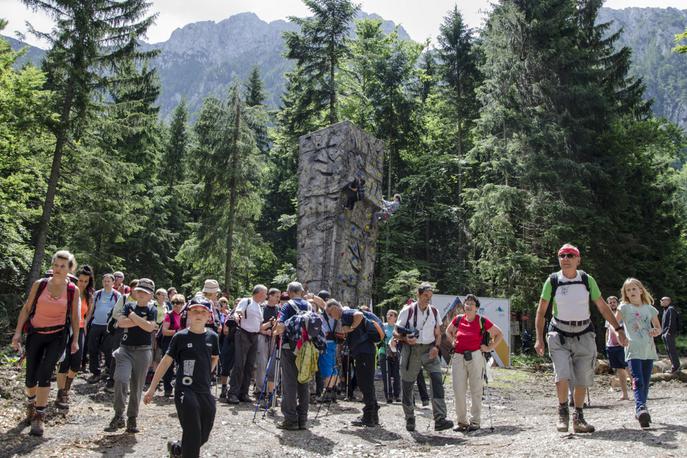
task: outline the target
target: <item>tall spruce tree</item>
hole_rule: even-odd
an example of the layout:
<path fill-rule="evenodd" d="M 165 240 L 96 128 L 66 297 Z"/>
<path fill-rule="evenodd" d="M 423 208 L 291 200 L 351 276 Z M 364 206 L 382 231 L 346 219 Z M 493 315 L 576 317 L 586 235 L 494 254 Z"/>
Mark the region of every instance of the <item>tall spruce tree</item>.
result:
<path fill-rule="evenodd" d="M 295 60 L 299 75 L 309 81 L 299 94 L 297 116 L 310 117 L 318 117 L 324 112 L 329 123 L 333 124 L 339 121 L 337 100 L 339 93 L 336 82 L 336 76 L 341 62 L 348 53 L 348 43 L 349 27 L 358 9 L 350 0 L 302 0 L 314 16 L 307 18 L 290 17 L 291 21 L 300 26 L 300 32 L 286 32 L 284 36 L 287 48 L 286 57 Z"/>
<path fill-rule="evenodd" d="M 38 36 L 48 41 L 51 46 L 45 60 L 44 69 L 48 76 L 47 88 L 56 92 L 54 111 L 58 113 L 58 117 L 52 128 L 55 138 L 51 169 L 44 201 L 42 215 L 35 230 L 34 239 L 35 249 L 27 286 L 40 275 L 52 212 L 61 172 L 62 159 L 66 148 L 79 138 L 82 126 L 88 117 L 92 107 L 92 99 L 95 91 L 117 83 L 111 72 L 123 61 L 145 57 L 147 53 L 140 50 L 137 43 L 154 21 L 154 16 L 145 15 L 151 3 L 144 0 L 22 0 L 28 7 L 45 12 L 55 20 L 56 26 L 51 33 L 33 32 Z"/>

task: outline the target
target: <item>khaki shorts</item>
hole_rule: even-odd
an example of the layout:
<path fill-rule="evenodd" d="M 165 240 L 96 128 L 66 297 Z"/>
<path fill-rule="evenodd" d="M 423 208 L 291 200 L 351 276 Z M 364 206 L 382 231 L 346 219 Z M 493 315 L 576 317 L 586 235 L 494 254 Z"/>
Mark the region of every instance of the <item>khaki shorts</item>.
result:
<path fill-rule="evenodd" d="M 553 364 L 556 382 L 566 380 L 573 386 L 582 387 L 589 387 L 593 385 L 596 360 L 597 355 L 596 344 L 596 334 L 593 332 L 588 332 L 578 337 L 563 337 L 564 343 L 561 343 L 561 337 L 558 332 L 550 331 L 547 335 L 547 342 L 549 349 L 549 354 L 552 360 Z"/>

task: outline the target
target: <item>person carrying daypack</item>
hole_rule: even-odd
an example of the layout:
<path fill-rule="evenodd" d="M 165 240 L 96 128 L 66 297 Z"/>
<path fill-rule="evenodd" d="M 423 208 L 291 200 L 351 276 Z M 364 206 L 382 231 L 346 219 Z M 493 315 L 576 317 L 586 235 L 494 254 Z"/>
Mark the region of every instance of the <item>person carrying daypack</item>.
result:
<path fill-rule="evenodd" d="M 27 398 L 26 407 L 26 423 L 31 425 L 30 435 L 43 436 L 46 411 L 50 390 L 52 372 L 64 351 L 71 332 L 71 353 L 77 353 L 79 345 L 80 291 L 66 276 L 77 267 L 73 254 L 63 250 L 55 253 L 52 258 L 53 276 L 48 279 L 44 278 L 34 282 L 28 297 L 20 311 L 15 332 L 12 338 L 12 346 L 15 351 L 22 352 L 21 340 L 22 334 L 26 334 L 26 366 L 25 389 Z"/>
<path fill-rule="evenodd" d="M 296 365 L 295 347 L 284 339 L 280 358 L 282 395 L 281 411 L 285 419 L 277 425 L 278 428 L 288 430 L 307 430 L 307 423 L 309 403 L 309 383 L 298 383 L 298 369 Z M 286 322 L 291 318 L 299 314 L 303 314 L 311 310 L 309 302 L 303 297 L 305 292 L 301 282 L 290 282 L 286 289 L 290 299 L 282 305 L 277 320 L 277 324 L 274 334 L 278 336 L 284 334 L 286 327 Z"/>
<path fill-rule="evenodd" d="M 175 334 L 182 329 L 181 322 L 181 312 L 182 308 L 185 304 L 185 297 L 181 294 L 176 294 L 171 298 L 172 310 L 166 313 L 162 322 L 160 346 L 163 355 L 166 353 L 172 339 Z M 164 389 L 164 397 L 171 397 L 173 388 L 171 383 L 174 375 L 173 363 L 164 374 L 162 378 Z"/>
<path fill-rule="evenodd" d="M 109 371 L 111 363 L 113 349 L 109 347 L 108 330 L 108 320 L 115 305 L 121 297 L 120 293 L 113 288 L 114 282 L 114 277 L 111 273 L 107 273 L 102 276 L 102 284 L 103 288 L 95 292 L 93 303 L 93 309 L 89 312 L 88 319 L 90 326 L 88 334 L 89 370 L 92 375 L 87 380 L 88 383 L 96 383 L 101 380 L 100 354 L 103 354 L 106 370 Z"/>
<path fill-rule="evenodd" d="M 454 343 L 454 352 L 451 359 L 452 373 L 452 384 L 454 392 L 454 400 L 457 418 L 457 430 L 465 432 L 474 431 L 480 429 L 481 415 L 481 407 L 485 369 L 485 355 L 492 351 L 500 342 L 503 338 L 501 330 L 487 318 L 477 314 L 480 306 L 479 299 L 472 294 L 468 294 L 464 301 L 464 313 L 456 316 L 447 328 L 446 335 Z M 466 399 L 468 384 L 471 395 L 471 417 L 468 422 L 466 404 Z"/>
<path fill-rule="evenodd" d="M 544 355 L 544 333 L 545 317 L 550 304 L 552 308 L 552 318 L 546 338 L 554 369 L 557 395 L 559 404 L 557 430 L 561 432 L 569 432 L 568 388 L 571 383 L 574 387 L 574 398 L 575 412 L 573 418 L 573 430 L 577 433 L 591 433 L 596 429 L 584 420 L 583 409 L 587 389 L 593 384 L 596 355 L 596 340 L 589 307 L 590 299 L 594 302 L 598 310 L 618 334 L 618 340 L 623 346 L 627 341 L 623 326 L 619 324 L 603 297 L 595 280 L 589 275 L 577 269 L 581 261 L 580 250 L 573 245 L 565 244 L 558 251 L 558 259 L 561 270 L 549 276 L 544 284 L 536 313 L 536 337 L 535 350 L 540 357 Z"/>
<path fill-rule="evenodd" d="M 354 359 L 357 383 L 363 395 L 363 415 L 351 423 L 355 426 L 362 426 L 373 427 L 379 425 L 379 405 L 377 401 L 374 383 L 376 343 L 384 340 L 384 332 L 379 318 L 371 312 L 351 309 L 343 310 L 341 304 L 334 300 L 329 300 L 326 307 L 327 314 L 340 321 L 342 325 L 341 332 L 345 334 L 351 357 Z"/>
<path fill-rule="evenodd" d="M 394 336 L 403 343 L 400 359 L 400 369 L 402 382 L 403 408 L 406 420 L 406 431 L 415 431 L 415 422 L 413 396 L 413 387 L 420 369 L 424 368 L 429 373 L 432 386 L 432 405 L 435 424 L 435 432 L 453 428 L 453 422 L 446 419 L 447 413 L 444 397 L 440 357 L 440 346 L 442 337 L 441 328 L 441 322 L 436 308 L 430 304 L 433 293 L 433 286 L 428 283 L 422 283 L 418 288 L 418 297 L 417 301 L 406 307 L 400 312 Z"/>

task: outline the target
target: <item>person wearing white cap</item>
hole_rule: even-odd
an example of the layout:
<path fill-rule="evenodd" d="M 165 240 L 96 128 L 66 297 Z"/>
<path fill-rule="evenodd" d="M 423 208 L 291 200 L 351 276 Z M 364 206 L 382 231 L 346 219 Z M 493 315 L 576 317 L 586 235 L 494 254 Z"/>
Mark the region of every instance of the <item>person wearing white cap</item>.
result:
<path fill-rule="evenodd" d="M 208 320 L 206 327 L 211 328 L 214 332 L 219 332 L 220 319 L 219 306 L 218 302 L 220 291 L 219 283 L 213 279 L 207 279 L 204 283 L 202 294 L 212 305 L 211 315 Z"/>
<path fill-rule="evenodd" d="M 129 389 L 129 400 L 127 414 L 126 431 L 132 433 L 138 432 L 137 421 L 137 416 L 146 375 L 152 359 L 152 332 L 156 326 L 156 307 L 149 305 L 155 290 L 154 282 L 147 278 L 140 278 L 135 289 L 135 303 L 126 303 L 122 313 L 117 319 L 117 326 L 123 330 L 122 340 L 120 345 L 113 355 L 116 361 L 116 367 L 113 375 L 114 383 L 114 417 L 105 431 L 113 432 L 125 426 L 123 418 L 127 389 Z"/>

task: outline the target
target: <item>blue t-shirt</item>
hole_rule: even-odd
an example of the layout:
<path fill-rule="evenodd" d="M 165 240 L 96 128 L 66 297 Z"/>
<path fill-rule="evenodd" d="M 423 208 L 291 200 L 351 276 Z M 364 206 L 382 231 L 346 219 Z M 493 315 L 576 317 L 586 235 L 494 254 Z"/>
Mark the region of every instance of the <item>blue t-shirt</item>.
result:
<path fill-rule="evenodd" d="M 118 292 L 113 289 L 109 294 L 103 288 L 95 293 L 94 310 L 92 324 L 99 325 L 107 325 L 107 318 L 120 296 Z"/>
<path fill-rule="evenodd" d="M 376 350 L 374 343 L 369 338 L 365 326 L 365 317 L 362 322 L 351 332 L 347 334 L 347 340 L 350 350 L 350 354 L 353 358 L 361 354 L 374 354 Z M 355 313 L 359 311 L 357 310 L 353 309 L 343 310 L 341 321 L 343 326 L 351 326 L 353 322 Z"/>
<path fill-rule="evenodd" d="M 294 303 L 301 311 L 307 311 L 310 309 L 309 304 L 305 299 L 300 298 L 292 299 L 281 306 L 278 316 L 278 322 L 283 323 L 293 316 L 297 313 L 295 309 L 290 303 Z"/>

